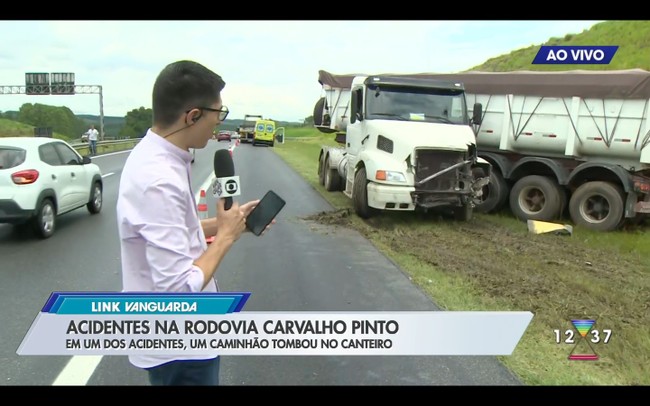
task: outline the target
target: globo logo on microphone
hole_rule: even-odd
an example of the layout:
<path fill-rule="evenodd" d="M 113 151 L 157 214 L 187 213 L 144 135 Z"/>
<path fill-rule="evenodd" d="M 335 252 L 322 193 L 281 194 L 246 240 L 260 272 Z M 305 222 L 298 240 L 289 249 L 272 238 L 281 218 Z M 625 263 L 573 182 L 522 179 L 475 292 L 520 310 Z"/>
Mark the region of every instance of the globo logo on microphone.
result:
<path fill-rule="evenodd" d="M 212 187 L 213 197 L 218 198 L 224 198 L 237 196 L 241 195 L 241 191 L 239 185 L 239 176 L 233 176 L 229 177 L 216 178 L 213 182 Z"/>

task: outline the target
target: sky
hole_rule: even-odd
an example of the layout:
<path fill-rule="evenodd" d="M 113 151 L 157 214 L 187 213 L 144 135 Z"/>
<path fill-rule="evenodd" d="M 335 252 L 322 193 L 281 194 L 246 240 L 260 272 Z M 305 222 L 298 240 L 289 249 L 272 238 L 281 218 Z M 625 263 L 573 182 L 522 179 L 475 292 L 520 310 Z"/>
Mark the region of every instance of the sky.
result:
<path fill-rule="evenodd" d="M 168 63 L 187 59 L 199 62 L 222 76 L 226 83 L 221 100 L 230 110 L 229 119 L 243 119 L 245 114 L 260 114 L 273 120 L 300 122 L 312 114 L 315 103 L 323 94 L 317 71 L 323 70 L 336 74 L 365 73 L 452 73 L 469 69 L 490 59 L 521 48 L 542 44 L 551 38 L 580 33 L 600 21 L 283 21 L 0 21 L 0 86 L 24 86 L 26 72 L 74 72 L 77 85 L 98 85 L 102 87 L 104 116 L 125 116 L 129 111 L 142 107 L 151 108 L 151 90 L 158 74 Z M 68 96 L 0 94 L 0 111 L 18 110 L 24 103 L 37 103 L 55 106 L 67 106 L 76 114 L 100 115 L 100 99 L 98 94 L 80 94 Z"/>

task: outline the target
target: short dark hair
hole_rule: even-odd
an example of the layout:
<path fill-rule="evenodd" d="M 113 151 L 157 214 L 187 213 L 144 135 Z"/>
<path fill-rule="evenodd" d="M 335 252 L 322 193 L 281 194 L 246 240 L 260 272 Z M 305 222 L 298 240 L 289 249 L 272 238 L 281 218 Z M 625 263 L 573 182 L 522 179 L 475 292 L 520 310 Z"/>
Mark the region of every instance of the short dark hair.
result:
<path fill-rule="evenodd" d="M 220 93 L 225 86 L 225 82 L 219 75 L 202 65 L 193 61 L 184 60 L 169 64 L 159 74 L 155 82 L 152 95 L 153 123 L 165 127 L 172 125 L 177 119 L 189 109 L 201 106 L 210 106 L 221 98 Z"/>

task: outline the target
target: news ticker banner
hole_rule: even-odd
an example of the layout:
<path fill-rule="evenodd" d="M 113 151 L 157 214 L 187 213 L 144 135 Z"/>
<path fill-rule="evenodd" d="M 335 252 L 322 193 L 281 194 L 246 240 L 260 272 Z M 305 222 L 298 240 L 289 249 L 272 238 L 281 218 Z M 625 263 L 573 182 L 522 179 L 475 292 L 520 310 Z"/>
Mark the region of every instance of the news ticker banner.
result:
<path fill-rule="evenodd" d="M 50 297 L 28 331 L 17 351 L 21 355 L 318 355 L 511 355 L 533 317 L 532 312 L 522 311 L 505 312 L 397 311 L 345 312 L 240 312 L 251 293 L 194 293 L 190 294 L 55 292 Z"/>

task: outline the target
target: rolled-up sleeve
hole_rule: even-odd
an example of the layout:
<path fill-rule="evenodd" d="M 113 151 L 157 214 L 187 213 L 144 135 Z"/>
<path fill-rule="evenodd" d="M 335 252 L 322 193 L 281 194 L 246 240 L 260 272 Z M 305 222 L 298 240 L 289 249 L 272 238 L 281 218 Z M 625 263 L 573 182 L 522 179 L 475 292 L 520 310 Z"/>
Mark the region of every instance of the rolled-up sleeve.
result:
<path fill-rule="evenodd" d="M 190 236 L 184 221 L 188 209 L 182 191 L 175 185 L 159 181 L 146 186 L 141 202 L 151 202 L 151 207 L 139 211 L 141 217 L 138 225 L 139 233 L 146 242 L 146 258 L 151 272 L 154 291 L 179 292 L 200 292 L 204 284 L 204 274 L 200 268 L 193 264 L 195 260 L 190 253 Z"/>

